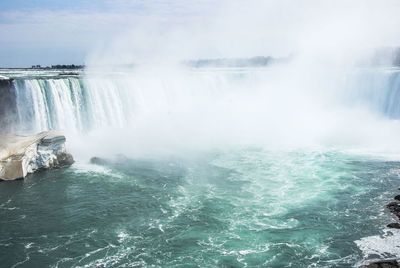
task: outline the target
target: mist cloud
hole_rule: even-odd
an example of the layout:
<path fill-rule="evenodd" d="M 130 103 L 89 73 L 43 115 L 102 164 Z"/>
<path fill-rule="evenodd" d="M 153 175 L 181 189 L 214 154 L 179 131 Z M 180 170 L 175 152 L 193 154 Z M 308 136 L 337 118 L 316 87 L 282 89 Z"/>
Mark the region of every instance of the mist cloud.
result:
<path fill-rule="evenodd" d="M 399 13 L 400 9 L 398 1 L 389 0 L 379 1 L 366 0 L 346 1 L 318 1 L 314 0 L 302 1 L 285 0 L 281 1 L 140 1 L 104 1 L 99 2 L 97 6 L 88 4 L 63 10 L 41 7 L 33 9 L 6 10 L 0 13 L 0 60 L 4 63 L 12 64 L 9 54 L 30 52 L 36 53 L 43 63 L 50 62 L 64 63 L 63 51 L 67 50 L 81 58 L 82 62 L 105 64 L 132 61 L 142 61 L 161 58 L 172 60 L 195 58 L 230 57 L 247 57 L 259 55 L 283 56 L 291 54 L 301 54 L 305 57 L 310 58 L 319 54 L 326 58 L 331 55 L 331 60 L 346 59 L 352 55 L 363 56 L 378 46 L 396 46 L 400 43 L 397 29 L 400 24 Z M 53 50 L 52 57 L 46 57 L 45 49 Z M 58 52 L 59 57 L 53 58 Z"/>

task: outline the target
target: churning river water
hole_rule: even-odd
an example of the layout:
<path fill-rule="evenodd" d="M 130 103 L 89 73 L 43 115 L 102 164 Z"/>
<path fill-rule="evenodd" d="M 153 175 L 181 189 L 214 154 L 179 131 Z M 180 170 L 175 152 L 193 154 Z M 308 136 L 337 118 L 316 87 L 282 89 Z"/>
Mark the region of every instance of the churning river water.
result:
<path fill-rule="evenodd" d="M 400 257 L 400 251 L 396 243 L 400 238 L 399 231 L 385 229 L 386 224 L 394 220 L 384 207 L 396 193 L 399 183 L 400 163 L 335 151 L 303 151 L 274 152 L 253 148 L 239 150 L 210 152 L 185 158 L 141 159 L 131 159 L 120 156 L 115 160 L 111 160 L 103 166 L 79 162 L 66 169 L 49 171 L 29 176 L 25 181 L 0 182 L 0 262 L 2 267 L 200 267 L 351 267 L 368 259 L 395 256 Z"/>

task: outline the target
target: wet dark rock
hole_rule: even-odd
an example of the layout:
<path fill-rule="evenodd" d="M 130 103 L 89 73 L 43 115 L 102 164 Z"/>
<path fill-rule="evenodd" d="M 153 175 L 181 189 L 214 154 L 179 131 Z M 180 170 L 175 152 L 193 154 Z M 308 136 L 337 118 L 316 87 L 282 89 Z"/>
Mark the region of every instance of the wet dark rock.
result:
<path fill-rule="evenodd" d="M 400 203 L 396 202 L 392 202 L 386 205 L 386 207 L 392 212 L 400 212 Z"/>
<path fill-rule="evenodd" d="M 360 268 L 400 268 L 400 266 L 396 259 L 389 259 L 387 260 L 380 260 L 374 261 L 368 264 L 360 266 Z M 395 215 L 400 219 L 400 203 L 395 201 L 387 204 L 386 206 L 390 211 L 391 213 Z M 386 226 L 389 228 L 400 229 L 400 223 L 394 222 L 396 223 L 390 223 Z M 394 199 L 400 201 L 400 195 L 396 195 Z M 400 190 L 400 188 L 397 189 Z"/>
<path fill-rule="evenodd" d="M 106 159 L 98 157 L 93 157 L 90 159 L 90 163 L 93 164 L 99 165 L 103 166 L 111 164 L 110 163 L 110 161 Z"/>
<path fill-rule="evenodd" d="M 392 202 L 386 205 L 386 206 L 390 211 L 391 213 L 395 215 L 400 219 L 400 203 L 396 202 Z"/>
<path fill-rule="evenodd" d="M 400 205 L 396 206 L 395 206 L 390 209 L 394 212 L 400 212 Z"/>
<path fill-rule="evenodd" d="M 57 154 L 57 164 L 55 166 L 56 168 L 60 168 L 67 167 L 71 165 L 75 162 L 72 155 L 68 153 L 64 152 Z"/>
<path fill-rule="evenodd" d="M 398 268 L 400 267 L 397 261 L 398 260 L 392 259 L 388 260 L 381 260 L 372 262 L 369 264 L 360 266 L 360 268 Z"/>
<path fill-rule="evenodd" d="M 90 160 L 90 163 L 93 164 L 104 166 L 109 166 L 117 164 L 125 163 L 131 160 L 123 154 L 118 154 L 109 158 L 96 157 L 92 157 Z"/>
<path fill-rule="evenodd" d="M 391 223 L 386 226 L 389 228 L 391 228 L 400 229 L 400 223 Z"/>
<path fill-rule="evenodd" d="M 13 86 L 13 80 L 6 77 L 0 76 L 0 133 L 3 134 L 10 133 L 18 122 L 18 116 L 16 100 L 16 95 L 15 90 Z"/>

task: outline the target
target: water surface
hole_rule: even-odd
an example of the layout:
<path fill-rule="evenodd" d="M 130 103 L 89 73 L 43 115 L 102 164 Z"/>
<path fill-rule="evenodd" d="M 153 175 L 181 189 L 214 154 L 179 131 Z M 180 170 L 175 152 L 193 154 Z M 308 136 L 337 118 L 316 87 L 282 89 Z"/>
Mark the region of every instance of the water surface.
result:
<path fill-rule="evenodd" d="M 5 267 L 136 267 L 144 266 L 170 267 L 351 267 L 368 259 L 397 256 L 396 246 L 384 248 L 378 243 L 387 239 L 397 241 L 398 232 L 383 228 L 394 219 L 383 207 L 397 192 L 400 169 L 400 163 L 334 151 L 310 151 L 273 152 L 256 149 L 217 151 L 185 158 L 143 159 L 129 159 L 122 157 L 106 166 L 99 166 L 79 162 L 67 169 L 48 171 L 29 176 L 25 181 L 0 182 L 0 263 Z"/>

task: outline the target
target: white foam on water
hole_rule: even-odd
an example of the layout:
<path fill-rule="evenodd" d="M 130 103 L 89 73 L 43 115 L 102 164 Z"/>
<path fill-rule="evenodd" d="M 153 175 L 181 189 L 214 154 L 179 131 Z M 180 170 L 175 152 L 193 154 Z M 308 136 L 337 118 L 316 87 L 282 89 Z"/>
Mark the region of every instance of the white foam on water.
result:
<path fill-rule="evenodd" d="M 78 174 L 92 173 L 102 175 L 104 175 L 112 178 L 119 179 L 123 178 L 124 176 L 116 171 L 106 167 L 99 165 L 87 163 L 79 161 L 75 163 L 74 162 L 73 168 L 72 166 L 74 172 Z"/>
<path fill-rule="evenodd" d="M 383 235 L 379 235 L 366 237 L 360 239 L 355 242 L 362 252 L 365 259 L 369 259 L 373 257 L 379 256 L 381 258 L 387 258 L 391 257 L 400 258 L 400 230 L 392 229 L 388 229 L 386 228 Z"/>

